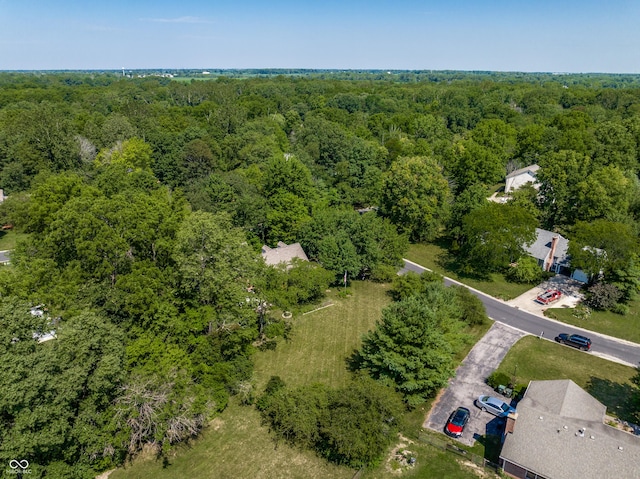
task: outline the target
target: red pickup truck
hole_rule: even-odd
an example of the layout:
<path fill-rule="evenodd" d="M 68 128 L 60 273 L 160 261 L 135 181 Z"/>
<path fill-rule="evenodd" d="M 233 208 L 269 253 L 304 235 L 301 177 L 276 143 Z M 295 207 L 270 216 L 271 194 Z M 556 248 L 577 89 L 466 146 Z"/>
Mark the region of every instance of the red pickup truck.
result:
<path fill-rule="evenodd" d="M 556 301 L 560 299 L 562 295 L 561 291 L 555 290 L 548 290 L 543 293 L 537 296 L 536 301 L 543 304 L 549 304 Z"/>

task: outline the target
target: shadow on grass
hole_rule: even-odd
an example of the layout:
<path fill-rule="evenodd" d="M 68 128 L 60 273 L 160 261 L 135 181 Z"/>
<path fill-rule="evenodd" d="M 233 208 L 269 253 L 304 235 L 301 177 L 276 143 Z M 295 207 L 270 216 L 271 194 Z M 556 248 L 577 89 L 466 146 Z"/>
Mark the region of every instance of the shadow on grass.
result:
<path fill-rule="evenodd" d="M 484 459 L 492 462 L 497 464 L 499 460 L 499 456 L 502 448 L 502 444 L 501 435 L 487 433 L 483 436 L 478 435 L 474 435 L 474 439 L 480 444 L 484 447 Z"/>
<path fill-rule="evenodd" d="M 637 420 L 636 414 L 637 408 L 639 390 L 630 384 L 621 384 L 605 379 L 591 376 L 586 388 L 587 392 L 607 407 L 607 412 L 618 417 L 619 419 L 632 422 Z"/>

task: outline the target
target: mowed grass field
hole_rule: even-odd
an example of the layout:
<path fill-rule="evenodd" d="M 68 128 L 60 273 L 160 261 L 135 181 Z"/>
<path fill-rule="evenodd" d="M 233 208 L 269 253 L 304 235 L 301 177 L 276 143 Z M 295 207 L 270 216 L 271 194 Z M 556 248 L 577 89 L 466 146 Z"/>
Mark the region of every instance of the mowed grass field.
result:
<path fill-rule="evenodd" d="M 576 350 L 570 347 L 558 344 L 531 336 L 527 336 L 516 343 L 509 351 L 497 370 L 511 377 L 516 375 L 516 384 L 526 384 L 532 380 L 571 379 L 606 406 L 608 413 L 625 420 L 633 421 L 631 399 L 635 389 L 630 379 L 637 373 L 636 369 L 606 360 L 593 355 Z"/>
<path fill-rule="evenodd" d="M 276 445 L 266 426 L 262 425 L 259 414 L 253 406 L 240 406 L 233 399 L 229 406 L 190 446 L 176 448 L 167 462 L 153 458 L 140 458 L 125 468 L 119 468 L 110 475 L 110 479 L 181 479 L 189 477 L 203 479 L 248 479 L 295 478 L 330 479 L 351 478 L 355 471 L 349 468 L 336 466 L 316 456 L 313 452 L 294 449 L 281 442 Z M 391 300 L 387 293 L 389 285 L 366 282 L 355 282 L 350 285 L 351 296 L 339 299 L 334 288 L 327 297 L 335 305 L 304 315 L 293 315 L 293 332 L 289 341 L 282 341 L 274 351 L 257 352 L 255 356 L 255 385 L 259 395 L 271 375 L 279 375 L 288 385 L 295 386 L 317 382 L 335 386 L 342 386 L 350 379 L 346 367 L 346 359 L 360 344 L 362 334 L 375 327 L 383 309 Z"/>
<path fill-rule="evenodd" d="M 362 334 L 374 328 L 383 308 L 392 301 L 387 293 L 389 285 L 366 282 L 355 282 L 350 285 L 351 296 L 339 299 L 334 288 L 328 296 L 332 306 L 304 314 L 294 315 L 293 322 L 293 333 L 288 341 L 282 341 L 275 350 L 262 352 L 255 356 L 255 371 L 256 385 L 260 392 L 272 375 L 280 376 L 286 384 L 294 387 L 318 382 L 337 387 L 344 385 L 350 379 L 346 361 L 353 352 L 360 347 Z"/>

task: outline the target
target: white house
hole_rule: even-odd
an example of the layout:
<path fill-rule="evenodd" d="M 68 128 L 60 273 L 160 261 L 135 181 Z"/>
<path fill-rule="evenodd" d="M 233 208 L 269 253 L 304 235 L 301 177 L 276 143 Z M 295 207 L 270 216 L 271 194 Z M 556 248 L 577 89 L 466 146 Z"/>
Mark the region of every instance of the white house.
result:
<path fill-rule="evenodd" d="M 519 188 L 528 183 L 531 183 L 536 189 L 539 185 L 536 181 L 536 173 L 540 167 L 536 164 L 534 164 L 514 171 L 506 176 L 505 185 L 505 195 Z"/>

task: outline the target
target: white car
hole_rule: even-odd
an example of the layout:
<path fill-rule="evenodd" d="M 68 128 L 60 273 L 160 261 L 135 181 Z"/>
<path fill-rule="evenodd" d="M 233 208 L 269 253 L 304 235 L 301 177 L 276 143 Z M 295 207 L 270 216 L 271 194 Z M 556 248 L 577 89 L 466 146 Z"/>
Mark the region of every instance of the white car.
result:
<path fill-rule="evenodd" d="M 476 406 L 484 411 L 486 411 L 499 417 L 507 417 L 511 413 L 517 411 L 507 403 L 497 398 L 491 396 L 481 395 L 475 402 Z"/>

